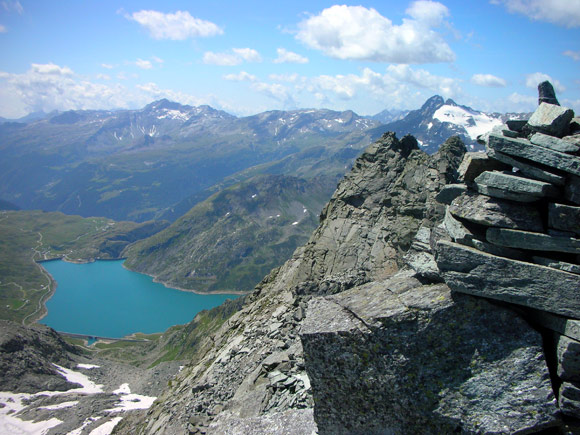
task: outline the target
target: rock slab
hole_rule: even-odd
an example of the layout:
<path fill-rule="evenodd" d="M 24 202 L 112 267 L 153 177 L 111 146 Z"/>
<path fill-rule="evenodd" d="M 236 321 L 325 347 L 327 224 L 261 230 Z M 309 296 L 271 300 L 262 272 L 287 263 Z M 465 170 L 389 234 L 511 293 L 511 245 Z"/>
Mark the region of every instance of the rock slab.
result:
<path fill-rule="evenodd" d="M 580 157 L 570 155 L 535 145 L 525 139 L 513 138 L 508 138 L 502 135 L 493 133 L 489 135 L 488 147 L 505 154 L 530 160 L 537 163 L 575 175 L 580 176 Z"/>
<path fill-rule="evenodd" d="M 454 291 L 499 300 L 561 315 L 575 319 L 580 319 L 580 299 L 577 292 L 580 287 L 580 276 L 550 268 L 533 264 L 492 255 L 455 243 L 443 241 L 438 241 L 436 260 L 446 284 Z"/>
<path fill-rule="evenodd" d="M 532 231 L 543 231 L 543 226 L 542 219 L 536 207 L 524 204 L 515 204 L 511 202 L 483 195 L 468 193 L 460 196 L 453 200 L 448 210 L 455 216 L 473 223 L 481 225 L 525 230 Z"/>
<path fill-rule="evenodd" d="M 568 133 L 570 122 L 574 116 L 574 112 L 570 109 L 553 104 L 542 102 L 530 118 L 527 125 L 532 131 L 540 132 L 561 138 Z"/>
<path fill-rule="evenodd" d="M 301 333 L 308 375 L 311 381 L 315 404 L 314 415 L 320 433 L 344 434 L 351 433 L 399 434 L 406 433 L 525 433 L 552 427 L 555 408 L 547 368 L 542 356 L 540 336 L 509 310 L 496 307 L 484 300 L 464 295 L 452 295 L 446 285 L 422 285 L 411 278 L 400 280 L 396 276 L 381 283 L 353 288 L 335 296 L 311 299 Z"/>

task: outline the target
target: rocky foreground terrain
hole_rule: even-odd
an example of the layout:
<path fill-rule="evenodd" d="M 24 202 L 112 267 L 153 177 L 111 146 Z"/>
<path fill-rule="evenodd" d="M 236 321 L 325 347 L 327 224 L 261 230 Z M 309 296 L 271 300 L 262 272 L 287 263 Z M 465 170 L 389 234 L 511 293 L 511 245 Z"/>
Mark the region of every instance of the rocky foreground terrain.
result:
<path fill-rule="evenodd" d="M 580 314 L 579 297 L 580 159 L 580 120 L 568 109 L 562 108 L 541 92 L 541 105 L 527 122 L 509 123 L 488 135 L 486 154 L 468 154 L 459 138 L 450 138 L 433 157 L 425 154 L 411 135 L 399 139 L 389 132 L 363 152 L 321 213 L 320 224 L 306 245 L 280 268 L 272 271 L 218 330 L 197 341 L 190 361 L 171 381 L 150 408 L 128 413 L 116 426 L 113 433 L 150 434 L 241 433 L 414 433 L 580 433 Z"/>

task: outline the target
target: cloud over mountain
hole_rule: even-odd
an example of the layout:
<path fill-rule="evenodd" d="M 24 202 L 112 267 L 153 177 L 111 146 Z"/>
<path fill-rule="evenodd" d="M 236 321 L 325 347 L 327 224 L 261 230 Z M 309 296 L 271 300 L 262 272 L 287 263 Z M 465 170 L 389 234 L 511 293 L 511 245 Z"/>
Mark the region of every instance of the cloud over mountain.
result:
<path fill-rule="evenodd" d="M 403 19 L 402 24 L 396 25 L 374 9 L 357 6 L 336 5 L 323 10 L 320 14 L 312 16 L 298 24 L 299 30 L 295 37 L 311 48 L 322 51 L 326 55 L 334 58 L 410 64 L 449 62 L 455 61 L 455 55 L 442 36 L 433 29 L 441 24 L 449 13 L 446 7 L 440 3 L 429 1 L 416 1 L 406 11 L 411 18 Z"/>

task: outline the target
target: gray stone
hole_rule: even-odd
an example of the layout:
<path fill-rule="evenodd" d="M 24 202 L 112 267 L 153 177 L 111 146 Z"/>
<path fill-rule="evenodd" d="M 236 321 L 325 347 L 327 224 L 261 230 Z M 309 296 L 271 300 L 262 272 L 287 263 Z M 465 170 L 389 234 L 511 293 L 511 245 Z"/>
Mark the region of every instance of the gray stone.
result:
<path fill-rule="evenodd" d="M 580 207 L 571 206 L 557 203 L 550 203 L 548 209 L 548 226 L 555 229 L 564 231 L 573 232 L 580 235 Z"/>
<path fill-rule="evenodd" d="M 468 244 L 468 246 L 470 241 L 475 238 L 474 234 L 468 229 L 458 220 L 450 213 L 449 209 L 447 207 L 444 219 L 444 225 L 449 235 L 455 243 Z"/>
<path fill-rule="evenodd" d="M 529 310 L 528 314 L 530 315 L 533 321 L 548 329 L 576 340 L 580 341 L 580 321 L 567 318 L 543 311 L 533 310 Z"/>
<path fill-rule="evenodd" d="M 555 174 L 540 167 L 536 164 L 531 164 L 532 162 L 523 160 L 497 151 L 491 148 L 487 148 L 487 154 L 492 158 L 517 168 L 522 174 L 535 179 L 548 182 L 558 186 L 564 186 L 565 182 L 565 177 L 560 175 Z"/>
<path fill-rule="evenodd" d="M 514 132 L 522 133 L 524 127 L 527 123 L 527 120 L 517 120 L 511 119 L 513 120 L 508 120 L 507 119 L 506 124 L 511 131 L 516 131 Z"/>
<path fill-rule="evenodd" d="M 553 268 L 571 273 L 580 274 L 580 265 L 570 263 L 562 261 L 555 260 L 545 257 L 533 256 L 532 259 L 534 263 Z"/>
<path fill-rule="evenodd" d="M 420 277 L 433 281 L 441 281 L 430 243 L 431 239 L 431 229 L 427 227 L 422 226 L 417 233 L 409 250 L 405 255 L 403 259 Z"/>
<path fill-rule="evenodd" d="M 464 154 L 464 157 L 458 169 L 459 176 L 459 180 L 468 183 L 472 182 L 477 177 L 484 171 L 503 170 L 510 169 L 508 166 L 496 160 L 490 159 L 485 153 L 477 152 L 469 152 Z"/>
<path fill-rule="evenodd" d="M 576 204 L 580 204 L 580 177 L 571 175 L 567 177 L 567 181 L 565 187 L 564 197 L 568 200 Z"/>
<path fill-rule="evenodd" d="M 436 195 L 435 200 L 441 203 L 449 205 L 454 199 L 467 191 L 467 186 L 464 184 L 450 184 L 443 187 L 440 192 Z"/>
<path fill-rule="evenodd" d="M 480 225 L 508 228 L 512 228 L 533 231 L 543 231 L 543 226 L 540 214 L 536 208 L 530 205 L 524 204 L 517 204 L 499 199 L 493 198 L 483 195 L 469 193 L 460 196 L 454 200 L 449 207 L 449 211 L 455 216 Z"/>
<path fill-rule="evenodd" d="M 580 276 L 542 266 L 487 254 L 472 248 L 450 242 L 440 241 L 437 245 L 437 251 L 436 258 L 438 266 L 447 285 L 454 291 L 500 300 L 558 314 L 576 319 L 580 319 L 580 298 L 578 298 L 578 289 L 580 285 Z"/>
<path fill-rule="evenodd" d="M 557 348 L 558 368 L 557 373 L 560 378 L 565 381 L 580 381 L 580 342 L 563 335 L 559 335 L 557 338 Z"/>
<path fill-rule="evenodd" d="M 568 133 L 571 120 L 574 116 L 574 112 L 571 109 L 548 103 L 542 102 L 532 115 L 528 121 L 527 127 L 534 131 L 544 133 L 561 138 Z"/>
<path fill-rule="evenodd" d="M 576 153 L 580 150 L 580 146 L 575 144 L 570 141 L 565 140 L 541 133 L 534 133 L 530 138 L 530 143 L 547 148 L 552 150 L 561 152 L 566 153 Z"/>
<path fill-rule="evenodd" d="M 446 285 L 424 285 L 405 278 L 400 283 L 397 275 L 390 279 L 351 289 L 337 295 L 311 299 L 301 333 L 307 369 L 316 405 L 314 411 L 320 433 L 382 433 L 386 434 L 421 433 L 522 433 L 553 425 L 555 408 L 547 367 L 542 356 L 541 339 L 522 319 L 507 309 L 495 307 L 485 300 L 458 294 L 452 295 Z"/>
<path fill-rule="evenodd" d="M 503 199 L 517 202 L 526 203 L 537 202 L 540 198 L 536 196 L 528 194 L 520 193 L 515 193 L 504 189 L 491 187 L 484 184 L 475 184 L 475 190 L 479 193 L 495 198 Z"/>
<path fill-rule="evenodd" d="M 504 129 L 503 131 L 502 129 L 502 134 L 507 137 L 518 138 L 516 137 L 521 137 L 521 135 L 520 133 L 507 129 L 509 130 Z"/>
<path fill-rule="evenodd" d="M 511 193 L 514 198 L 505 198 L 523 202 L 531 202 L 524 199 L 518 200 L 518 194 L 523 198 L 530 197 L 534 197 L 538 199 L 544 197 L 552 197 L 559 196 L 560 192 L 552 184 L 504 172 L 487 171 L 479 175 L 475 180 L 478 191 L 483 186 L 505 192 Z"/>
<path fill-rule="evenodd" d="M 538 94 L 539 92 L 538 104 L 545 103 L 556 105 L 560 106 L 559 105 L 554 89 L 552 85 L 549 81 L 544 81 L 538 84 Z"/>
<path fill-rule="evenodd" d="M 523 251 L 511 248 L 499 246 L 477 239 L 472 239 L 472 240 L 464 244 L 472 247 L 478 250 L 492 255 L 509 258 L 522 261 L 525 261 L 527 258 Z"/>
<path fill-rule="evenodd" d="M 570 155 L 535 145 L 525 139 L 511 138 L 495 134 L 490 134 L 489 138 L 488 147 L 505 154 L 523 158 L 575 175 L 580 175 L 580 158 L 575 156 Z"/>
<path fill-rule="evenodd" d="M 564 414 L 575 418 L 580 420 L 580 386 L 576 383 L 564 382 L 561 386 L 559 392 L 559 408 Z M 579 433 L 577 432 L 567 432 L 570 433 Z"/>
<path fill-rule="evenodd" d="M 570 132 L 574 134 L 580 132 L 580 117 L 575 117 L 571 120 L 570 125 Z"/>
<path fill-rule="evenodd" d="M 563 141 L 564 141 L 575 146 L 576 146 L 580 147 L 580 134 L 577 133 L 577 134 L 565 136 L 563 139 Z"/>
<path fill-rule="evenodd" d="M 576 254 L 580 254 L 580 239 L 565 237 L 551 236 L 547 234 L 503 228 L 489 228 L 486 233 L 486 238 L 489 242 L 500 246 L 539 251 L 559 252 Z"/>

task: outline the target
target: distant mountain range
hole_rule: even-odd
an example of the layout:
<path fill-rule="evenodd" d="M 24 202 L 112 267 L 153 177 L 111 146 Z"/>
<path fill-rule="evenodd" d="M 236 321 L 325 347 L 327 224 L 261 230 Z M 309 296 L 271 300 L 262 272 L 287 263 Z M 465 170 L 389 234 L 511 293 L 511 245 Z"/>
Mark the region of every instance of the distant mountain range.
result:
<path fill-rule="evenodd" d="M 434 95 L 418 110 L 407 112 L 384 111 L 372 117 L 362 117 L 351 111 L 313 110 L 271 111 L 240 118 L 208 106 L 193 107 L 165 100 L 156 101 L 139 110 L 54 112 L 32 114 L 19 120 L 0 123 L 0 198 L 23 209 L 41 209 L 85 216 L 104 216 L 119 220 L 142 221 L 157 218 L 174 220 L 199 202 L 225 187 L 261 174 L 284 174 L 310 179 L 315 176 L 339 179 L 362 149 L 391 129 L 399 135 L 413 134 L 428 153 L 433 153 L 450 135 L 459 134 L 475 150 L 475 137 L 501 122 L 507 115 L 483 113 Z"/>
<path fill-rule="evenodd" d="M 207 106 L 192 107 L 165 100 L 156 101 L 139 110 L 54 112 L 27 117 L 15 122 L 0 123 L 0 208 L 40 209 L 84 216 L 103 216 L 117 220 L 145 221 L 151 219 L 164 219 L 174 222 L 168 228 L 127 248 L 123 255 L 129 268 L 146 273 L 171 286 L 202 291 L 249 291 L 273 268 L 283 263 L 299 245 L 303 245 L 317 224 L 319 214 L 340 180 L 364 148 L 388 131 L 395 131 L 399 137 L 412 133 L 427 153 L 433 154 L 449 136 L 459 135 L 471 149 L 477 149 L 475 138 L 503 121 L 505 115 L 483 113 L 434 95 L 418 110 L 407 112 L 384 111 L 368 119 L 349 111 L 313 110 L 271 111 L 240 118 Z"/>

